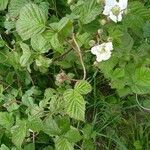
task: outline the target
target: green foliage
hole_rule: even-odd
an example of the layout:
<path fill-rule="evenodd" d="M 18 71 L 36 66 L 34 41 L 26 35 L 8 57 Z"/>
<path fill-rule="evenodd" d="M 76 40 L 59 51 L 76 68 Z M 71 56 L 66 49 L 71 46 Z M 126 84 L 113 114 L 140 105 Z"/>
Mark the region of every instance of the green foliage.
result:
<path fill-rule="evenodd" d="M 138 149 L 148 150 L 150 146 L 149 143 L 150 139 L 149 124 L 149 115 L 139 110 L 145 110 L 149 111 L 150 105 L 149 99 L 150 83 L 150 10 L 150 6 L 148 1 L 134 0 L 129 0 L 127 10 L 123 10 L 122 19 L 120 22 L 114 23 L 109 16 L 105 16 L 103 12 L 105 5 L 102 0 L 41 0 L 0 0 L 0 102 L 0 150 L 75 150 L 80 149 L 85 150 L 108 149 L 121 149 L 125 150 L 130 149 Z M 107 60 L 99 62 L 95 62 L 95 56 L 91 54 L 90 50 L 93 46 L 102 44 L 108 42 L 112 42 L 113 46 L 111 57 Z"/>
<path fill-rule="evenodd" d="M 20 13 L 19 18 L 16 24 L 16 29 L 18 33 L 24 41 L 25 40 L 26 40 L 37 35 L 38 34 L 42 33 L 45 29 L 46 20 L 46 16 L 42 9 L 41 9 L 35 4 L 30 3 L 26 4 L 21 10 Z"/>

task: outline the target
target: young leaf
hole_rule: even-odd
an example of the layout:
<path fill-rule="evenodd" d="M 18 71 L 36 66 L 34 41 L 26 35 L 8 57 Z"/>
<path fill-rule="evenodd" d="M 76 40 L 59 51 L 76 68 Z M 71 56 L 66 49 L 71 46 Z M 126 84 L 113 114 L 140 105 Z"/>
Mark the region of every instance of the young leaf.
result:
<path fill-rule="evenodd" d="M 91 85 L 86 81 L 84 80 L 80 80 L 82 81 L 78 81 L 75 85 L 75 90 L 79 92 L 80 94 L 84 94 L 85 95 L 91 91 L 92 89 Z"/>
<path fill-rule="evenodd" d="M 21 9 L 19 19 L 16 24 L 16 29 L 18 33 L 24 41 L 25 40 L 26 40 L 36 35 L 41 33 L 45 30 L 45 26 L 47 18 L 45 14 L 37 5 L 32 3 L 29 3 L 27 4 Z"/>
<path fill-rule="evenodd" d="M 66 112 L 70 117 L 75 119 L 84 121 L 85 117 L 85 102 L 81 94 L 79 93 L 75 90 L 70 89 L 70 90 L 65 91 L 64 96 L 65 103 L 66 109 L 65 107 Z"/>

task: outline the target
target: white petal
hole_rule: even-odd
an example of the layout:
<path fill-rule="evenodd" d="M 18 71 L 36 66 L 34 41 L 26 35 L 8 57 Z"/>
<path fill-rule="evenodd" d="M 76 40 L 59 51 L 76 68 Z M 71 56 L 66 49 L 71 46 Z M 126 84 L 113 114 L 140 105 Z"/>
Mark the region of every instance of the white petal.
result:
<path fill-rule="evenodd" d="M 100 62 L 104 59 L 100 56 L 99 56 L 95 58 L 97 59 L 95 60 L 98 62 Z"/>
<path fill-rule="evenodd" d="M 108 60 L 111 56 L 111 51 L 110 53 L 106 53 L 104 57 L 103 56 L 103 60 Z"/>
<path fill-rule="evenodd" d="M 118 21 L 120 22 L 122 20 L 122 16 L 123 12 L 120 12 L 117 18 Z"/>
<path fill-rule="evenodd" d="M 119 0 L 119 5 L 122 11 L 123 10 L 127 8 L 128 0 Z"/>
<path fill-rule="evenodd" d="M 100 45 L 97 45 L 91 48 L 91 53 L 95 55 L 96 55 L 100 52 L 98 52 L 101 47 Z"/>
<path fill-rule="evenodd" d="M 105 0 L 105 5 L 109 7 L 114 7 L 117 3 L 117 1 L 115 0 Z"/>
<path fill-rule="evenodd" d="M 108 44 L 107 42 L 105 47 L 106 51 L 110 51 L 113 50 L 113 46 L 112 42 L 108 42 Z"/>
<path fill-rule="evenodd" d="M 117 23 L 117 18 L 111 11 L 110 14 L 109 18 L 115 22 Z"/>
<path fill-rule="evenodd" d="M 105 15 L 109 15 L 112 8 L 113 7 L 110 7 L 106 5 L 104 8 L 103 14 Z"/>

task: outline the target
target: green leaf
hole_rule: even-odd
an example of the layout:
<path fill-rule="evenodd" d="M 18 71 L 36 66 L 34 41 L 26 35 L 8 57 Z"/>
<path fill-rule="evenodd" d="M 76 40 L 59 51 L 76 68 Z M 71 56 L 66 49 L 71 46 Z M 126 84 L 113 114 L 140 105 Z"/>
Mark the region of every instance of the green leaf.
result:
<path fill-rule="evenodd" d="M 5 112 L 0 112 L 0 125 L 4 127 L 5 128 L 9 129 L 13 126 L 14 122 L 14 118 L 13 118 L 12 114 Z"/>
<path fill-rule="evenodd" d="M 29 143 L 31 144 L 28 144 L 24 146 L 24 150 L 35 150 L 35 144 L 33 143 Z"/>
<path fill-rule="evenodd" d="M 31 38 L 31 45 L 34 50 L 41 53 L 45 53 L 48 52 L 51 47 L 50 43 L 47 41 L 46 40 L 43 36 L 39 34 L 40 35 L 35 36 Z"/>
<path fill-rule="evenodd" d="M 58 126 L 55 120 L 51 117 L 49 117 L 49 119 L 48 117 L 44 123 L 44 126 L 43 131 L 50 136 L 55 136 L 60 134 L 61 132 L 61 131 Z"/>
<path fill-rule="evenodd" d="M 22 67 L 25 67 L 29 62 L 30 56 L 31 58 L 31 53 L 30 49 L 28 45 L 24 43 L 21 43 L 20 46 L 22 49 L 23 50 L 23 54 L 20 58 L 20 63 Z"/>
<path fill-rule="evenodd" d="M 57 32 L 61 38 L 61 40 L 63 40 L 71 34 L 72 30 L 72 22 L 69 18 L 65 17 L 61 19 L 58 23 L 53 23 L 49 25 L 53 27 L 51 28 L 54 28 L 55 32 L 56 30 Z"/>
<path fill-rule="evenodd" d="M 73 144 L 69 142 L 66 138 L 61 137 L 57 137 L 55 140 L 55 149 L 58 150 L 74 150 L 74 148 Z"/>
<path fill-rule="evenodd" d="M 0 150 L 10 150 L 6 145 L 2 144 L 0 148 Z"/>
<path fill-rule="evenodd" d="M 125 72 L 124 68 L 117 68 L 113 71 L 112 75 L 114 79 L 115 78 L 116 80 L 116 78 L 120 78 L 125 76 Z"/>
<path fill-rule="evenodd" d="M 8 2 L 8 0 L 0 0 L 0 11 L 5 10 L 7 6 Z"/>
<path fill-rule="evenodd" d="M 150 87 L 148 86 L 141 86 L 134 84 L 136 85 L 132 85 L 131 88 L 134 93 L 139 94 L 148 94 L 150 90 Z"/>
<path fill-rule="evenodd" d="M 64 95 L 65 105 L 66 109 L 65 107 L 66 112 L 70 117 L 75 119 L 84 121 L 85 119 L 85 102 L 82 96 L 81 95 L 81 94 L 74 90 L 70 89 L 70 90 L 65 91 Z"/>
<path fill-rule="evenodd" d="M 137 68 L 135 72 L 135 81 L 138 85 L 143 86 L 150 86 L 150 68 L 146 67 L 140 67 L 142 68 Z"/>
<path fill-rule="evenodd" d="M 20 11 L 24 5 L 25 6 L 28 2 L 29 4 L 30 0 L 10 0 L 10 2 L 8 6 L 8 12 L 10 16 L 12 19 L 16 19 L 19 15 Z"/>
<path fill-rule="evenodd" d="M 28 126 L 32 131 L 37 132 L 41 131 L 43 128 L 43 123 L 41 119 L 37 117 L 30 117 L 28 121 Z"/>
<path fill-rule="evenodd" d="M 21 9 L 19 19 L 16 24 L 16 29 L 18 33 L 24 41 L 25 40 L 26 40 L 37 35 L 38 34 L 42 33 L 45 29 L 45 26 L 47 18 L 45 14 L 36 4 L 29 3 L 27 4 Z"/>
<path fill-rule="evenodd" d="M 60 41 L 59 39 L 59 35 L 56 33 L 57 34 L 53 35 L 50 41 L 51 45 L 55 51 L 62 53 L 64 52 L 64 50 L 63 46 Z"/>
<path fill-rule="evenodd" d="M 68 141 L 75 143 L 80 141 L 82 138 L 82 137 L 79 132 L 78 129 L 77 129 L 73 127 L 63 136 L 67 139 L 68 139 Z"/>
<path fill-rule="evenodd" d="M 82 149 L 85 150 L 96 150 L 96 148 L 93 141 L 91 140 L 93 139 L 86 140 L 88 139 L 85 139 L 82 144 Z"/>
<path fill-rule="evenodd" d="M 12 141 L 15 145 L 17 147 L 21 149 L 21 146 L 26 136 L 27 129 L 27 125 L 25 121 L 20 121 L 19 123 L 15 125 L 12 129 Z"/>
<path fill-rule="evenodd" d="M 84 80 L 80 80 L 82 81 L 78 81 L 75 85 L 75 90 L 81 94 L 87 95 L 86 94 L 90 92 L 91 92 L 92 88 L 90 84 L 86 81 Z"/>
<path fill-rule="evenodd" d="M 150 21 L 147 21 L 143 28 L 144 34 L 145 39 L 146 38 L 150 37 L 150 29 L 149 31 L 150 27 Z"/>
<path fill-rule="evenodd" d="M 100 14 L 102 10 L 100 6 L 100 4 L 99 6 L 95 0 L 86 0 L 88 1 L 79 2 L 75 5 L 77 6 L 71 7 L 72 9 L 72 13 L 78 16 L 83 24 L 87 24 L 91 22 Z"/>
<path fill-rule="evenodd" d="M 143 106 L 147 108 L 150 108 L 150 99 L 145 100 L 143 102 Z"/>

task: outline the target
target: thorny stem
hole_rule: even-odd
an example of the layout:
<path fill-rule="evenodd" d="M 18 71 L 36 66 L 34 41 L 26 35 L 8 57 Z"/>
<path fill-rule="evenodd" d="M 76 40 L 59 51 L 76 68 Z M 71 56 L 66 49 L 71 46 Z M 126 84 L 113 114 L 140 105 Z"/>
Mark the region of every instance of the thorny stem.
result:
<path fill-rule="evenodd" d="M 74 32 L 72 37 L 77 49 L 77 51 L 79 55 L 81 64 L 83 69 L 83 75 L 84 73 L 83 77 L 83 80 L 87 79 L 86 78 L 86 69 L 84 64 L 82 55 L 81 50 L 75 38 Z"/>
<path fill-rule="evenodd" d="M 136 101 L 140 108 L 141 108 L 146 111 L 150 112 L 150 109 L 142 106 L 139 101 L 138 99 L 138 95 L 136 93 Z"/>

